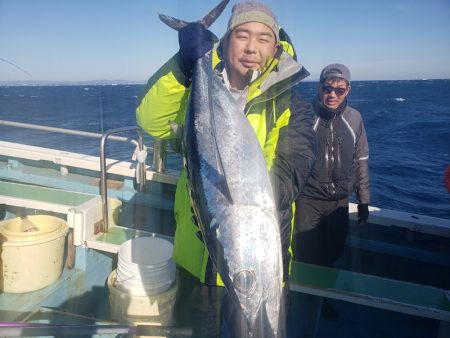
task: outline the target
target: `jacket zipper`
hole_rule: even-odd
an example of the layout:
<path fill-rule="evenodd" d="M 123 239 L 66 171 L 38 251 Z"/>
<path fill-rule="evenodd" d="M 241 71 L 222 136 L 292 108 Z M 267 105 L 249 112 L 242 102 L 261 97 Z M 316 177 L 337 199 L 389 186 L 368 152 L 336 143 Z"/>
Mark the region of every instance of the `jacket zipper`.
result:
<path fill-rule="evenodd" d="M 331 178 L 332 194 L 335 195 L 336 193 L 336 191 L 333 178 L 333 173 L 334 155 L 334 132 L 333 123 L 334 119 L 333 119 L 330 124 L 331 138 Z"/>

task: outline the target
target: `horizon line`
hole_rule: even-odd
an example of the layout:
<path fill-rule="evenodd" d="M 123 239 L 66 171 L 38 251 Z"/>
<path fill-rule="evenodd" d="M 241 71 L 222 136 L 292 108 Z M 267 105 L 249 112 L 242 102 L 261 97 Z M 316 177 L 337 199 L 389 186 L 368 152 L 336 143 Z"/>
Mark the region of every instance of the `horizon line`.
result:
<path fill-rule="evenodd" d="M 27 80 L 23 81 L 19 80 L 0 80 L 0 86 L 29 85 L 56 85 L 60 84 L 73 85 L 116 85 L 139 84 L 146 84 L 148 80 Z M 445 80 L 450 80 L 450 78 L 412 78 L 410 79 L 376 79 L 354 80 L 350 81 L 353 83 L 355 82 L 382 81 L 422 81 Z M 301 82 L 318 82 L 320 79 L 306 79 Z"/>

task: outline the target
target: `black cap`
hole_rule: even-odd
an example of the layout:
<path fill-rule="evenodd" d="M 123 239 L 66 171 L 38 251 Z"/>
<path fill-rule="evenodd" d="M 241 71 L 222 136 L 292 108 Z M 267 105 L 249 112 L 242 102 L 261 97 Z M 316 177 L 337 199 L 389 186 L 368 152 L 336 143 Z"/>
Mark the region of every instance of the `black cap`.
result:
<path fill-rule="evenodd" d="M 326 79 L 330 77 L 341 78 L 345 80 L 349 83 L 351 78 L 350 71 L 345 65 L 334 63 L 336 64 L 331 64 L 325 67 L 322 71 L 320 75 L 320 82 L 322 82 L 326 80 Z"/>

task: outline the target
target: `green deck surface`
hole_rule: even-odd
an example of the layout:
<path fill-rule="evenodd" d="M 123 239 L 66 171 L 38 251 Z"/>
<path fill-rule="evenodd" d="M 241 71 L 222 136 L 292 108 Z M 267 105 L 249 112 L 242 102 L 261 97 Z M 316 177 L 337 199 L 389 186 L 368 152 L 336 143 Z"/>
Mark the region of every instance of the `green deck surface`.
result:
<path fill-rule="evenodd" d="M 371 275 L 313 265 L 294 261 L 292 267 L 292 271 L 290 279 L 291 285 L 300 285 L 328 291 L 339 295 L 348 296 L 360 297 L 366 302 L 380 303 L 382 302 L 393 304 L 398 307 L 401 306 L 412 306 L 418 308 L 422 308 L 426 311 L 432 311 L 436 310 L 442 313 L 450 320 L 450 302 L 445 295 L 445 290 L 429 286 L 389 279 Z M 102 235 L 96 240 L 118 245 L 129 239 L 139 236 L 139 231 L 132 229 L 117 227 L 112 227 L 107 234 Z M 141 236 L 149 235 L 141 232 Z"/>
<path fill-rule="evenodd" d="M 425 317 L 440 318 L 450 323 L 450 301 L 447 297 L 449 291 L 425 285 L 417 284 L 349 271 L 330 268 L 297 262 L 293 262 L 290 284 L 298 289 L 310 291 L 314 294 L 325 294 L 325 296 L 366 305 L 402 311 L 402 308 L 415 310 L 411 313 L 421 315 L 423 311 Z M 0 181 L 0 195 L 8 197 L 24 199 L 75 207 L 86 202 L 94 197 L 94 195 L 73 192 L 38 186 Z M 155 235 L 148 232 L 134 229 L 118 227 L 110 227 L 109 232 L 98 237 L 96 241 L 120 246 L 124 241 L 137 237 Z M 172 241 L 174 238 L 157 235 Z"/>
<path fill-rule="evenodd" d="M 450 301 L 446 298 L 444 290 L 434 287 L 390 279 L 343 270 L 330 268 L 297 262 L 293 262 L 291 278 L 291 284 L 305 285 L 349 295 L 362 295 L 368 299 L 373 298 L 374 302 L 377 299 L 411 305 L 428 309 L 433 309 L 447 312 L 450 320 Z"/>
<path fill-rule="evenodd" d="M 0 181 L 0 194 L 9 197 L 37 201 L 57 204 L 61 205 L 72 206 L 74 207 L 86 202 L 95 196 L 88 194 L 76 193 L 74 192 L 38 186 L 24 184 Z"/>

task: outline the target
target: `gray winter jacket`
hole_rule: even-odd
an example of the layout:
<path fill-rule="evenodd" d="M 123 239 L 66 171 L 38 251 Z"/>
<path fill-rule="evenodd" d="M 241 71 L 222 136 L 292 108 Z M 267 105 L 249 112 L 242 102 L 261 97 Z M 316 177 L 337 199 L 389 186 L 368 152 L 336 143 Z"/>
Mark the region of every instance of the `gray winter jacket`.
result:
<path fill-rule="evenodd" d="M 317 150 L 316 159 L 311 175 L 301 194 L 306 197 L 323 200 L 339 200 L 348 197 L 352 192 L 356 192 L 357 203 L 370 203 L 368 163 L 369 152 L 367 139 L 363 121 L 359 112 L 345 103 L 335 111 L 327 110 L 318 99 L 313 103 L 316 116 L 314 126 Z"/>

